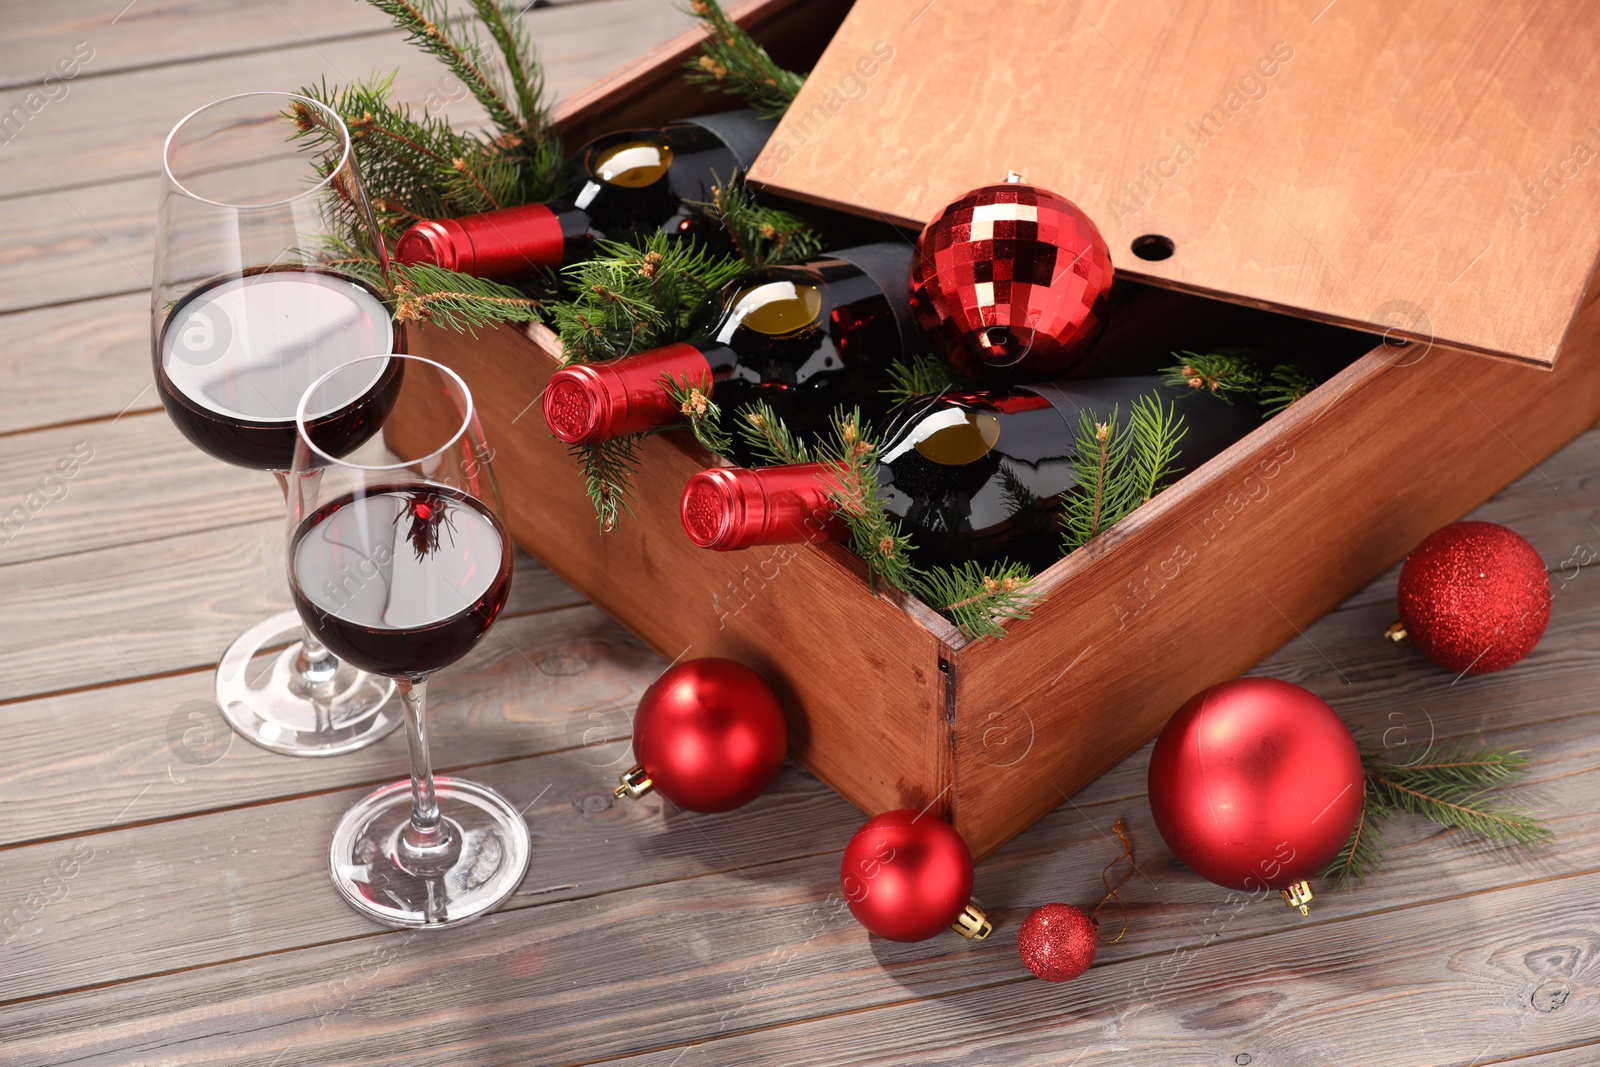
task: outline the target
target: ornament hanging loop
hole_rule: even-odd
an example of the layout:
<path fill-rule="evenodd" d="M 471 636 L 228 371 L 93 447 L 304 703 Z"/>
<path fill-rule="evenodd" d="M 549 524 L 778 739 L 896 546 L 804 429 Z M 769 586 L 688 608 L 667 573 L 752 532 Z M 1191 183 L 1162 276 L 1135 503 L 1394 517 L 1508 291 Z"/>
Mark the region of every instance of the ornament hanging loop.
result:
<path fill-rule="evenodd" d="M 653 790 L 654 784 L 649 774 L 642 765 L 636 765 L 621 776 L 621 783 L 614 791 L 613 796 L 618 799 L 627 798 L 637 800 L 645 796 Z"/>
<path fill-rule="evenodd" d="M 1399 621 L 1390 625 L 1385 631 L 1384 636 L 1386 639 L 1396 644 L 1400 644 L 1405 643 L 1408 637 L 1408 633 L 1404 624 Z"/>
<path fill-rule="evenodd" d="M 985 940 L 993 930 L 992 923 L 981 909 L 970 903 L 952 924 L 951 929 L 970 940 Z"/>
<path fill-rule="evenodd" d="M 1127 833 L 1124 821 L 1119 815 L 1113 828 L 1120 842 L 1122 852 L 1102 869 L 1102 880 L 1108 892 L 1089 914 L 1090 920 L 1099 928 L 1099 912 L 1110 902 L 1115 902 L 1121 914 L 1121 926 L 1115 936 L 1108 939 L 1101 935 L 1098 939 L 1102 944 L 1114 944 L 1120 941 L 1126 933 L 1128 922 L 1127 910 L 1118 893 L 1135 869 L 1133 844 Z M 1114 884 L 1109 877 L 1111 870 L 1123 862 L 1127 862 L 1128 868 Z"/>
<path fill-rule="evenodd" d="M 1282 897 L 1289 906 L 1297 908 L 1304 917 L 1309 915 L 1309 904 L 1313 897 L 1313 892 L 1308 881 L 1302 880 L 1280 890 Z"/>

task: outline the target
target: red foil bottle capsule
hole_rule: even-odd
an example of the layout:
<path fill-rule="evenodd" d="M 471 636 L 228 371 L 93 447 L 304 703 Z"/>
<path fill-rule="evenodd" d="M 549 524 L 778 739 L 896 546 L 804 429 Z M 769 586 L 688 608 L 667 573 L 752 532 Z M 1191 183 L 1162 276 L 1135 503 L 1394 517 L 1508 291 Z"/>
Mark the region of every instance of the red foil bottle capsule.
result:
<path fill-rule="evenodd" d="M 453 219 L 426 220 L 411 227 L 399 238 L 394 255 L 403 264 L 428 264 L 485 278 L 509 277 L 528 273 L 540 268 L 559 266 L 563 259 L 564 239 L 560 222 L 552 209 L 542 204 L 532 204 Z"/>
<path fill-rule="evenodd" d="M 849 535 L 848 525 L 836 514 L 830 492 L 837 485 L 825 463 L 808 463 L 760 469 L 716 468 L 693 475 L 685 487 L 680 510 L 684 530 L 695 544 L 706 549 L 731 550 L 766 545 L 845 541 Z"/>
<path fill-rule="evenodd" d="M 550 430 L 558 439 L 571 444 L 593 444 L 674 421 L 682 416 L 664 386 L 663 378 L 696 382 L 710 380 L 710 366 L 701 351 L 690 344 L 678 343 L 610 362 L 567 366 L 556 372 L 549 381 L 543 397 L 543 411 Z"/>

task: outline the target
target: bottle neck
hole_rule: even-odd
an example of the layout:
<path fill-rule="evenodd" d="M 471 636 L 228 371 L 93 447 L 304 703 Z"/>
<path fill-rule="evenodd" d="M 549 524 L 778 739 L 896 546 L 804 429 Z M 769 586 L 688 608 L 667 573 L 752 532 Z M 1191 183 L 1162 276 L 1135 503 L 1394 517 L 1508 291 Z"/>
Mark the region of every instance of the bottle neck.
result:
<path fill-rule="evenodd" d="M 568 239 L 563 229 L 574 221 L 557 215 L 544 204 L 531 204 L 462 218 L 430 220 L 416 224 L 401 235 L 394 254 L 401 263 L 409 265 L 426 264 L 485 278 L 507 278 L 530 273 L 538 269 L 560 267 L 567 252 Z"/>
<path fill-rule="evenodd" d="M 838 485 L 827 465 L 819 462 L 757 469 L 715 468 L 693 476 L 684 489 L 680 514 L 686 533 L 698 546 L 716 550 L 731 550 L 756 546 L 847 541 L 849 526 L 836 514 L 832 495 Z"/>
<path fill-rule="evenodd" d="M 608 362 L 567 366 L 553 374 L 544 394 L 543 406 L 547 424 L 558 438 L 568 443 L 593 444 L 666 425 L 685 417 L 668 390 L 668 382 L 709 387 L 712 376 L 704 355 L 693 345 L 678 343 Z"/>

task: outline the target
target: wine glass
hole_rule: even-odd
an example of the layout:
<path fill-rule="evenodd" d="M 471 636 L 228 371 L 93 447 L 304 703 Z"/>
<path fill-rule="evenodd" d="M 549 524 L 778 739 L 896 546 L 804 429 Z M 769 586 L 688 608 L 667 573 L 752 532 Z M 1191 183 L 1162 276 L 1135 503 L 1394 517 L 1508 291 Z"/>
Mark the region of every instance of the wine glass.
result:
<path fill-rule="evenodd" d="M 346 812 L 334 833 L 329 856 L 335 885 L 355 910 L 387 926 L 433 928 L 462 923 L 494 909 L 517 889 L 528 867 L 531 843 L 522 815 L 495 791 L 467 780 L 432 775 L 424 711 L 426 683 L 430 674 L 458 660 L 487 632 L 507 600 L 513 547 L 499 517 L 501 506 L 471 394 L 454 371 L 421 357 L 381 355 L 351 362 L 313 383 L 299 403 L 298 437 L 288 482 L 289 516 L 287 563 L 291 594 L 307 629 L 349 664 L 394 678 L 403 705 L 411 758 L 411 779 L 380 787 Z M 342 441 L 314 416 L 337 403 L 347 387 L 340 377 L 372 378 L 391 361 L 405 364 L 397 397 L 380 437 L 349 453 L 328 446 Z"/>
<path fill-rule="evenodd" d="M 288 93 L 260 92 L 228 97 L 195 110 L 175 126 L 166 140 L 152 292 L 152 352 L 157 390 L 173 423 L 196 447 L 225 462 L 279 474 L 289 469 L 294 447 L 296 405 L 311 382 L 359 355 L 404 352 L 404 331 L 382 300 L 389 265 L 358 175 L 348 132 L 336 112 L 313 100 Z M 285 610 L 248 629 L 224 654 L 216 675 L 217 703 L 235 731 L 261 747 L 289 755 L 326 756 L 361 748 L 392 732 L 401 721 L 392 681 L 344 665 L 312 636 L 303 636 L 297 613 Z M 367 377 L 341 373 L 323 393 L 326 446 L 333 451 L 354 447 L 376 430 L 399 385 L 399 363 L 367 364 Z"/>

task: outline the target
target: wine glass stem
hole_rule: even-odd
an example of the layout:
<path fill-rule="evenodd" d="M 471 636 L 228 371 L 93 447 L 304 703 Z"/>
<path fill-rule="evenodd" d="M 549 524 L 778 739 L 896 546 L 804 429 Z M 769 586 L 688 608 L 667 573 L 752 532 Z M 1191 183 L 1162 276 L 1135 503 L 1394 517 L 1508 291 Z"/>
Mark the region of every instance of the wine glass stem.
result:
<path fill-rule="evenodd" d="M 410 823 L 402 835 L 401 849 L 413 853 L 412 858 L 423 860 L 438 850 L 446 835 L 436 798 L 424 716 L 426 689 L 426 679 L 415 680 L 402 678 L 396 681 L 403 705 L 410 753 L 413 803 Z"/>

